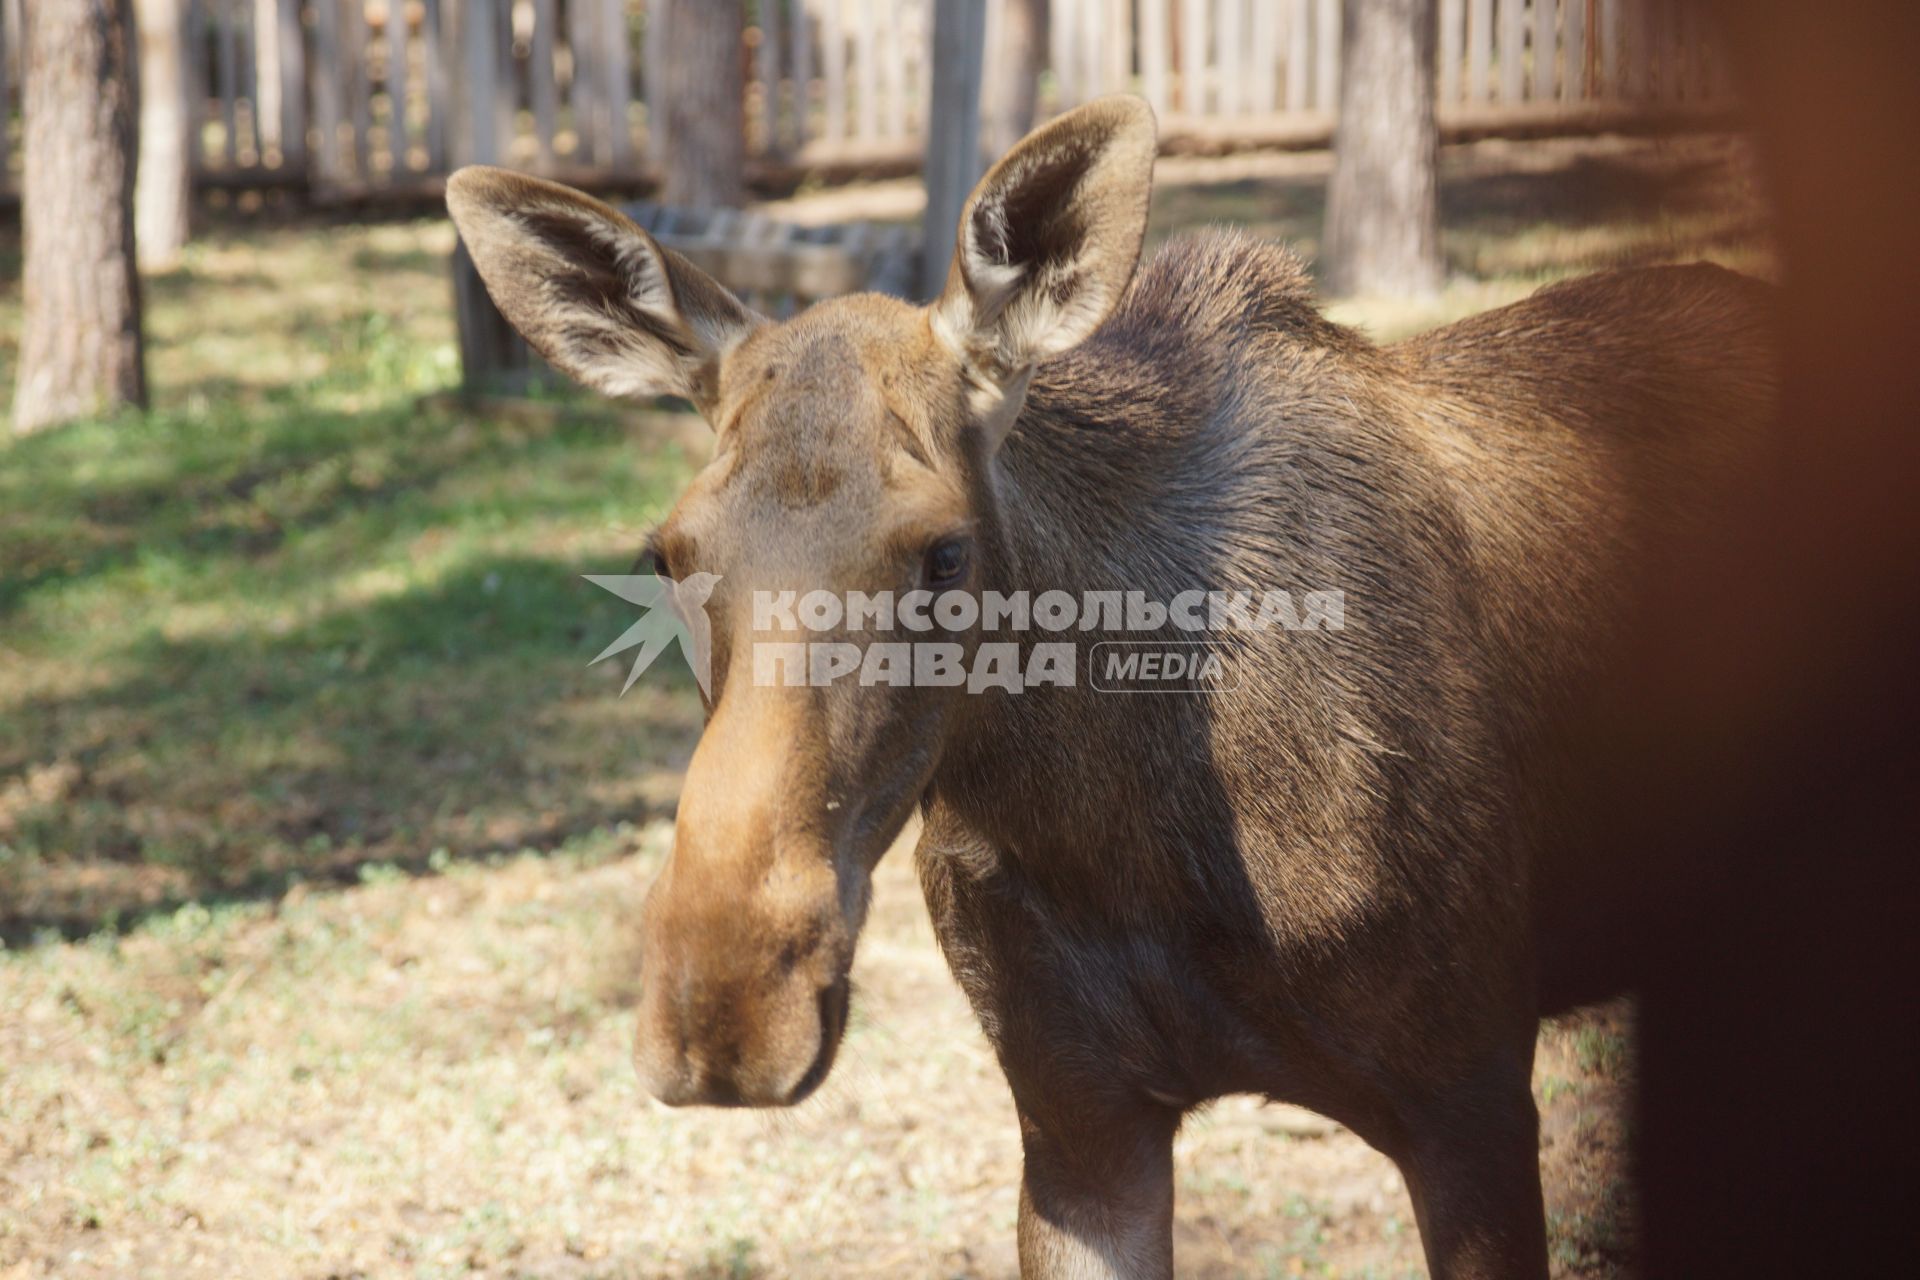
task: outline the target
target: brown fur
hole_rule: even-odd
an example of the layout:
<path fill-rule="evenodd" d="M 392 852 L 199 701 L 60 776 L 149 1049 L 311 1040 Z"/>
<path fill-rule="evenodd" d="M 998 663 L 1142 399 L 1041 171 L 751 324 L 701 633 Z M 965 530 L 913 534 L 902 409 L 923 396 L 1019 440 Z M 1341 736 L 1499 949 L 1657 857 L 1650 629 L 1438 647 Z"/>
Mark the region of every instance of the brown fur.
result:
<path fill-rule="evenodd" d="M 1322 318 L 1290 253 L 1229 233 L 1174 241 L 1120 294 L 1138 248 L 1153 127 L 1143 107 L 1109 99 L 1044 128 L 987 176 L 969 209 L 947 294 L 928 311 L 869 296 L 827 303 L 777 327 L 742 316 L 706 348 L 674 354 L 719 432 L 717 454 L 655 539 L 673 572 L 716 572 L 712 719 L 689 770 L 674 855 L 651 895 L 638 1061 L 667 1101 L 792 1102 L 831 1066 L 871 866 L 917 804 L 925 815 L 918 868 L 944 951 L 1002 1059 L 1018 1109 L 1027 1158 L 1021 1217 L 1022 1268 L 1034 1276 L 1165 1275 L 1171 1270 L 1171 1140 L 1183 1113 L 1227 1092 L 1256 1091 L 1316 1108 L 1348 1124 L 1401 1163 L 1436 1275 L 1545 1274 L 1530 1070 L 1537 1018 L 1592 990 L 1552 946 L 1578 841 L 1564 827 L 1552 724 L 1596 670 L 1626 568 L 1701 510 L 1772 392 L 1764 289 L 1713 267 L 1624 272 L 1579 281 L 1387 349 Z M 970 539 L 969 589 L 1175 592 L 1255 586 L 1346 592 L 1345 630 L 1235 633 L 1229 658 L 1244 677 L 1229 694 L 1121 698 L 1079 686 L 974 695 L 938 688 L 763 688 L 744 676 L 751 588 L 910 588 L 931 542 Z M 481 273 L 530 337 L 556 328 L 507 302 L 539 289 L 475 243 Z M 487 177 L 496 227 L 526 195 Z M 1017 237 L 980 211 L 1017 209 Z"/>

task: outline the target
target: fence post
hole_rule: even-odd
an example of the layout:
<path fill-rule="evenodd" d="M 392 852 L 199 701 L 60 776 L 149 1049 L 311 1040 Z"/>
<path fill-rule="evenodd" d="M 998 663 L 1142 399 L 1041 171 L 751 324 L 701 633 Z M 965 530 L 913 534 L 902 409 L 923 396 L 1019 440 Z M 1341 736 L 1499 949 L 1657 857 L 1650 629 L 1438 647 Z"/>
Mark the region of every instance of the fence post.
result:
<path fill-rule="evenodd" d="M 283 168 L 289 171 L 304 168 L 307 160 L 307 68 L 301 18 L 301 0 L 278 0 L 276 29 L 277 67 L 280 83 L 280 146 Z"/>
<path fill-rule="evenodd" d="M 1526 12 L 1521 0 L 1501 0 L 1499 14 L 1498 60 L 1499 64 L 1499 101 L 1505 105 L 1520 102 L 1524 98 L 1525 71 L 1523 58 Z"/>
<path fill-rule="evenodd" d="M 944 285 L 965 200 L 982 171 L 979 132 L 979 109 L 985 38 L 985 0 L 935 0 L 932 34 L 932 104 L 928 116 L 925 170 L 927 197 L 923 242 L 921 292 L 927 299 L 936 296 Z"/>
<path fill-rule="evenodd" d="M 793 111 L 791 137 L 791 151 L 797 153 L 808 142 L 810 121 L 812 68 L 812 43 L 811 20 L 805 0 L 794 0 L 790 26 L 792 50 L 791 66 Z"/>
<path fill-rule="evenodd" d="M 1339 92 L 1342 30 L 1341 7 L 1339 0 L 1319 0 L 1315 35 L 1317 43 L 1316 95 L 1321 109 L 1330 113 L 1337 113 L 1340 99 Z"/>
<path fill-rule="evenodd" d="M 632 82 L 629 37 L 625 0 L 605 0 L 603 25 L 605 48 L 604 62 L 608 164 L 617 173 L 629 160 L 632 153 L 631 121 L 628 109 L 632 95 Z"/>
<path fill-rule="evenodd" d="M 1559 96 L 1563 101 L 1576 102 L 1588 96 L 1588 49 L 1587 34 L 1590 17 L 1589 0 L 1568 0 L 1562 5 L 1565 58 Z"/>
<path fill-rule="evenodd" d="M 1557 18 L 1555 0 L 1533 0 L 1531 91 L 1532 98 L 1537 101 L 1551 101 L 1555 95 L 1555 61 L 1560 43 L 1557 33 Z"/>
<path fill-rule="evenodd" d="M 555 62 L 555 39 L 556 9 L 555 0 L 534 0 L 532 15 L 533 22 L 528 70 L 538 164 L 549 169 L 554 164 L 554 137 L 557 126 L 557 96 Z"/>
<path fill-rule="evenodd" d="M 387 54 L 386 91 L 389 105 L 388 142 L 391 153 L 391 174 L 397 179 L 410 169 L 411 132 L 409 119 L 408 56 L 409 34 L 404 4 L 390 1 L 386 21 Z"/>
<path fill-rule="evenodd" d="M 1140 29 L 1140 60 L 1144 93 L 1155 111 L 1163 120 L 1170 111 L 1169 72 L 1169 16 L 1170 0 L 1141 0 L 1139 15 Z"/>
<path fill-rule="evenodd" d="M 496 59 L 495 0 L 461 0 L 460 24 L 466 74 L 462 85 L 464 102 L 460 115 L 464 117 L 466 130 L 464 163 L 492 163 L 497 156 L 496 114 L 493 108 L 496 97 Z"/>

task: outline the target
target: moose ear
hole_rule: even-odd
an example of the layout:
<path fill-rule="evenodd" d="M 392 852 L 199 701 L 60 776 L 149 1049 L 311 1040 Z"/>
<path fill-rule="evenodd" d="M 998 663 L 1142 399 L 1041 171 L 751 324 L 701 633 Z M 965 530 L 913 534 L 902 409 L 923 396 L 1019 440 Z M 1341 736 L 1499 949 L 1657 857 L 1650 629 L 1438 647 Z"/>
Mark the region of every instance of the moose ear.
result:
<path fill-rule="evenodd" d="M 989 171 L 972 193 L 961 215 L 953 266 L 932 315 L 934 331 L 990 381 L 1007 386 L 1038 361 L 1076 345 L 1096 330 L 1117 305 L 1136 268 L 1145 227 L 1156 147 L 1153 111 L 1141 98 L 1117 95 L 1097 99 L 1046 124 L 1023 139 Z"/>
<path fill-rule="evenodd" d="M 704 412 L 715 402 L 720 357 L 762 321 L 716 281 L 656 241 L 622 213 L 571 188 L 492 167 L 470 165 L 450 177 L 447 190 L 448 209 L 488 291 L 504 316 L 546 360 L 592 389 L 617 397 L 684 396 Z"/>

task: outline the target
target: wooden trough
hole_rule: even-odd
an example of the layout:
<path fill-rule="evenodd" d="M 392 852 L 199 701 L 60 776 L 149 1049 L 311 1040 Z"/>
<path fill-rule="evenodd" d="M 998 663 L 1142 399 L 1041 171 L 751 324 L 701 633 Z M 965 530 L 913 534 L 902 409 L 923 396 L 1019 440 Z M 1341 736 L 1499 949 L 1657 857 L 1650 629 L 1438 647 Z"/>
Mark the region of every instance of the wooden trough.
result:
<path fill-rule="evenodd" d="M 760 214 L 731 210 L 689 210 L 642 202 L 622 209 L 664 246 L 678 252 L 764 314 L 782 318 L 820 299 L 863 290 L 910 297 L 917 277 L 920 248 L 915 228 L 860 222 L 811 227 L 777 222 Z M 563 383 L 505 321 L 488 295 L 462 243 L 456 245 L 452 266 L 463 388 L 468 394 L 519 395 L 539 386 Z"/>

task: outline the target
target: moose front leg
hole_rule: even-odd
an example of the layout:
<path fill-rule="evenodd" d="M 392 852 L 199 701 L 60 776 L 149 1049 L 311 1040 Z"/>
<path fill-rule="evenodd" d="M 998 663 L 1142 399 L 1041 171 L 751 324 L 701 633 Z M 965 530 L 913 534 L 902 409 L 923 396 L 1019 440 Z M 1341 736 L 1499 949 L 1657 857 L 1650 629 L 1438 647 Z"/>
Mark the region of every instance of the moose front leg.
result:
<path fill-rule="evenodd" d="M 1430 1096 L 1412 1113 L 1406 1146 L 1395 1154 L 1409 1188 L 1431 1275 L 1437 1280 L 1546 1280 L 1548 1266 L 1538 1154 L 1538 1119 L 1524 1060 Z"/>
<path fill-rule="evenodd" d="M 1172 1276 L 1173 1139 L 1179 1123 L 1179 1113 L 1150 1103 L 1060 1107 L 1020 1106 L 1024 1169 L 1019 1215 L 1019 1254 L 1023 1280 L 1148 1280 Z"/>

